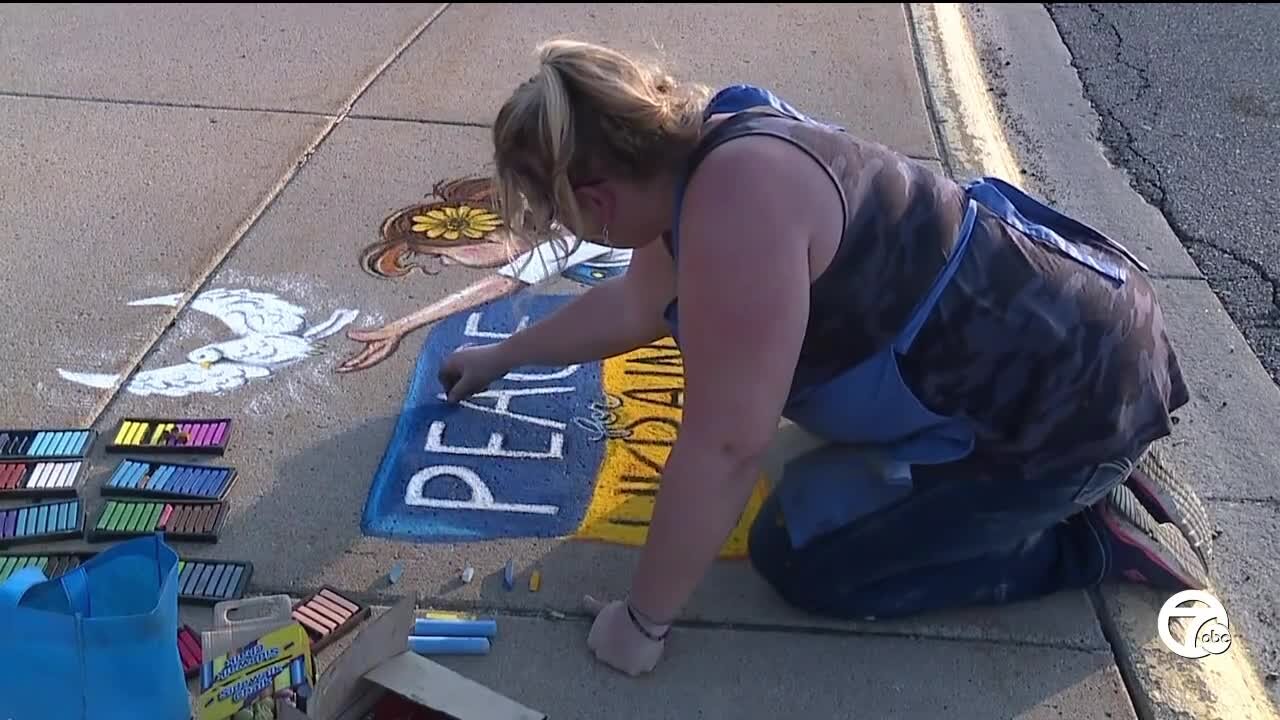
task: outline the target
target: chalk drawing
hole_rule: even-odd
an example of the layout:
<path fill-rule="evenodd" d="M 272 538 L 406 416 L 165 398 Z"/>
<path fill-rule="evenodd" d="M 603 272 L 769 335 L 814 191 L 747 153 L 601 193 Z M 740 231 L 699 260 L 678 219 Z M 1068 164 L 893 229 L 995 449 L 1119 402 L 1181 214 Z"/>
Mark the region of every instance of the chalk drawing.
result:
<path fill-rule="evenodd" d="M 337 366 L 336 372 L 347 373 L 369 369 L 391 356 L 408 333 L 560 276 L 589 287 L 626 272 L 632 251 L 577 240 L 565 234 L 566 248 L 556 248 L 548 241 L 535 247 L 509 233 L 497 213 L 492 182 L 488 178 L 473 176 L 436 183 L 427 202 L 402 208 L 385 219 L 380 230 L 381 239 L 362 250 L 359 264 L 366 273 L 384 279 L 403 278 L 416 270 L 431 276 L 452 265 L 495 270 L 495 274 L 442 298 L 406 316 L 376 328 L 352 328 L 346 335 L 364 346 Z"/>
<path fill-rule="evenodd" d="M 323 323 L 306 327 L 306 309 L 270 293 L 244 289 L 213 289 L 198 294 L 189 306 L 193 310 L 218 318 L 236 338 L 206 344 L 189 352 L 184 363 L 139 372 L 130 378 L 124 389 L 131 394 L 182 397 L 198 394 L 220 394 L 317 355 L 323 347 L 321 340 L 336 333 L 356 319 L 360 311 L 342 308 L 334 311 Z M 121 380 L 120 375 L 76 372 L 59 368 L 58 372 L 64 379 L 91 387 L 112 388 Z M 183 294 L 172 294 L 133 301 L 127 305 L 177 307 L 183 299 Z"/>
<path fill-rule="evenodd" d="M 591 403 L 588 407 L 590 417 L 575 416 L 572 421 L 579 427 L 590 433 L 590 439 L 597 442 L 607 438 L 621 439 L 631 437 L 631 430 L 619 426 L 619 415 L 616 411 L 622 404 L 622 399 L 606 393 L 601 401 Z"/>
<path fill-rule="evenodd" d="M 494 204 L 494 191 L 490 180 L 480 177 L 466 177 L 438 182 L 426 201 L 400 209 L 385 219 L 380 230 L 381 240 L 362 249 L 359 265 L 369 274 L 385 278 L 403 277 L 415 270 L 430 275 L 438 274 L 440 266 L 455 264 L 476 268 L 498 267 L 510 260 L 510 254 L 524 251 L 505 229 Z M 431 264 L 433 258 L 439 261 L 437 265 Z"/>
<path fill-rule="evenodd" d="M 602 362 L 555 368 L 518 368 L 463 403 L 447 405 L 436 374 L 442 359 L 457 347 L 473 342 L 493 342 L 550 313 L 573 295 L 534 295 L 517 303 L 506 297 L 441 321 L 427 334 L 397 426 L 373 481 L 361 525 L 366 535 L 420 542 L 480 541 L 501 538 L 572 538 L 635 546 L 644 542 L 666 459 L 679 431 L 684 394 L 682 357 L 670 338 Z M 761 477 L 743 516 L 722 550 L 722 557 L 745 557 L 747 532 L 767 489 Z"/>

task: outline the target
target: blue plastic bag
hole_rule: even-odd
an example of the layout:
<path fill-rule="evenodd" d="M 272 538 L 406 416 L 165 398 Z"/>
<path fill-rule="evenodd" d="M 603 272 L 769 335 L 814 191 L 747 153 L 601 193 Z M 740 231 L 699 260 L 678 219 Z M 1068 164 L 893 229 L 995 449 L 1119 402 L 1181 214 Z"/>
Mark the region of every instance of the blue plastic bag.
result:
<path fill-rule="evenodd" d="M 191 717 L 190 700 L 177 647 L 178 609 L 178 556 L 158 535 L 122 542 L 100 553 L 62 577 L 48 580 L 39 569 L 29 568 L 15 573 L 0 586 L 0 718 L 7 720 L 187 720 Z"/>

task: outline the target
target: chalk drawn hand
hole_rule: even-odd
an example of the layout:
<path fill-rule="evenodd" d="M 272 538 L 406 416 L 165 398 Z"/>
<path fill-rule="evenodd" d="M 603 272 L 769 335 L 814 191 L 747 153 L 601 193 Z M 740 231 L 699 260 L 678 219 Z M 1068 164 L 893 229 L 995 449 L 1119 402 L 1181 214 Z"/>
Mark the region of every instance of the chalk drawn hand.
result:
<path fill-rule="evenodd" d="M 409 331 L 396 323 L 391 323 L 380 328 L 366 330 L 353 328 L 348 330 L 347 335 L 353 341 L 367 343 L 365 347 L 338 366 L 337 372 L 349 372 L 366 369 L 380 362 L 395 352 L 402 338 Z"/>
<path fill-rule="evenodd" d="M 501 342 L 487 345 L 471 345 L 460 347 L 446 357 L 439 370 L 438 377 L 449 403 L 456 403 L 466 399 L 488 387 L 491 383 L 508 372 L 512 368 L 504 353 Z"/>
<path fill-rule="evenodd" d="M 661 658 L 665 648 L 666 625 L 641 628 L 644 620 L 632 617 L 627 602 L 615 600 L 607 603 L 586 594 L 583 601 L 586 609 L 596 616 L 588 637 L 588 645 L 596 658 L 613 668 L 633 677 L 653 670 Z"/>
<path fill-rule="evenodd" d="M 519 281 L 498 274 L 477 282 L 460 291 L 448 295 L 408 315 L 377 329 L 363 330 L 352 329 L 347 333 L 350 339 L 368 344 L 366 348 L 350 358 L 337 368 L 337 372 L 349 372 L 366 369 L 377 364 L 395 352 L 400 341 L 411 332 L 463 311 L 475 308 L 485 303 L 513 293 L 526 286 Z"/>

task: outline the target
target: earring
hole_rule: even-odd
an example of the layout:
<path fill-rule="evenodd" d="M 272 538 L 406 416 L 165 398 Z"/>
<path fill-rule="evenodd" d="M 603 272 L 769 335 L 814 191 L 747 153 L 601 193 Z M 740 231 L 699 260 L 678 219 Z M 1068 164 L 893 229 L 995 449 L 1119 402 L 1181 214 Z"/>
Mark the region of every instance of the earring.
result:
<path fill-rule="evenodd" d="M 609 237 L 608 228 L 607 224 L 602 227 L 602 238 L 601 245 L 609 245 Z"/>

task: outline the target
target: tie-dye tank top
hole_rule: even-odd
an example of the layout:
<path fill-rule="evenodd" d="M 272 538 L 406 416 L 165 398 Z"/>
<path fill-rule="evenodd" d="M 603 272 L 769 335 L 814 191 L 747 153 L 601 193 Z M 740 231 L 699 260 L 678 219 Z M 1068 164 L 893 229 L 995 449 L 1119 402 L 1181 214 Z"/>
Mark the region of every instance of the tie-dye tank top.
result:
<path fill-rule="evenodd" d="M 1018 231 L 985 208 L 980 208 L 966 256 L 908 354 L 900 359 L 904 379 L 922 402 L 935 413 L 969 418 L 977 434 L 975 452 L 965 461 L 975 472 L 1022 476 L 1075 468 L 1133 454 L 1172 430 L 1171 413 L 1190 400 L 1153 286 L 1141 271 L 1117 252 L 1091 247 L 1129 271 L 1122 285 Z M 947 260 L 964 215 L 966 188 L 905 156 L 839 128 L 799 116 L 785 103 L 782 108 L 737 112 L 710 129 L 694 153 L 688 172 L 719 144 L 747 135 L 766 134 L 788 140 L 809 153 L 837 182 L 847 207 L 842 242 L 828 269 L 811 286 L 811 310 L 792 389 L 823 383 L 892 342 Z"/>

